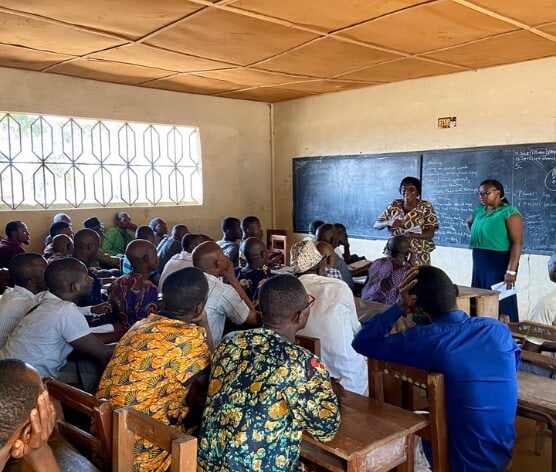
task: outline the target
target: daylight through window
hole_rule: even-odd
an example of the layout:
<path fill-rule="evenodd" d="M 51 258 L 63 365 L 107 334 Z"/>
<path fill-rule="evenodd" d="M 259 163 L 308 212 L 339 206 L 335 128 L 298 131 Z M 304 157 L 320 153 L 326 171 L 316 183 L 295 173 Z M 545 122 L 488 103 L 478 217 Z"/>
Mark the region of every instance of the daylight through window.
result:
<path fill-rule="evenodd" d="M 73 208 L 103 206 L 193 205 L 202 203 L 202 173 L 199 131 L 196 127 L 173 126 L 73 118 L 56 116 L 5 113 L 0 115 L 0 209 Z"/>

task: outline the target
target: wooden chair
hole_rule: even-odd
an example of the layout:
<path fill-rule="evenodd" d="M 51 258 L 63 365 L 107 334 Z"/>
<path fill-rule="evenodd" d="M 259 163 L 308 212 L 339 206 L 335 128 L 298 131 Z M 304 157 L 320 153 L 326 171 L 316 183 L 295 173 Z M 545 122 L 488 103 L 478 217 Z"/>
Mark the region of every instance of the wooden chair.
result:
<path fill-rule="evenodd" d="M 114 415 L 113 448 L 114 446 L 113 467 L 114 472 L 127 472 L 133 470 L 133 456 L 134 434 L 144 438 L 161 448 L 170 452 L 172 457 L 171 466 L 172 472 L 195 472 L 197 464 L 197 439 L 180 432 L 173 428 L 153 419 L 148 416 L 129 407 L 125 407 L 115 410 Z"/>
<path fill-rule="evenodd" d="M 267 229 L 266 232 L 266 244 L 268 248 L 271 248 L 271 241 L 272 235 L 276 235 L 287 236 L 287 232 L 286 230 L 278 229 Z"/>
<path fill-rule="evenodd" d="M 430 425 L 426 428 L 417 432 L 418 435 L 430 441 L 432 446 L 433 461 L 432 468 L 433 472 L 449 472 L 446 412 L 444 382 L 444 376 L 439 373 L 433 373 L 420 369 L 393 363 L 372 359 L 368 359 L 369 377 L 369 397 L 384 402 L 384 387 L 383 378 L 385 374 L 401 380 L 403 384 L 409 384 L 410 388 L 417 387 L 427 391 L 430 417 Z M 414 409 L 411 403 L 409 409 Z"/>
<path fill-rule="evenodd" d="M 270 244 L 269 249 L 273 251 L 279 252 L 283 255 L 284 265 L 288 265 L 289 260 L 288 255 L 287 240 L 287 236 L 285 235 L 272 234 L 270 238 Z"/>
<path fill-rule="evenodd" d="M 81 452 L 98 467 L 102 470 L 107 471 L 111 470 L 112 454 L 112 406 L 107 400 L 98 400 L 90 394 L 52 378 L 46 378 L 42 380 L 57 411 L 57 425 L 59 433 L 73 446 Z M 69 420 L 62 411 L 62 405 L 71 411 L 81 413 L 91 418 L 93 433 L 86 431 Z"/>
<path fill-rule="evenodd" d="M 321 339 L 308 336 L 300 335 L 296 335 L 295 340 L 296 344 L 306 349 L 312 353 L 320 357 L 321 353 L 320 340 Z"/>
<path fill-rule="evenodd" d="M 527 321 L 521 322 L 510 322 L 508 315 L 501 315 L 500 318 L 511 330 L 513 338 L 520 344 L 529 336 L 552 342 L 556 342 L 556 327 Z M 555 419 L 550 417 L 544 413 L 536 411 L 518 404 L 517 413 L 519 415 L 536 421 L 535 448 L 535 455 L 542 455 L 544 447 L 544 443 L 543 439 L 546 432 L 546 425 L 555 435 Z M 556 371 L 556 357 L 544 355 L 542 353 L 525 350 L 521 350 L 521 359 L 535 365 L 552 372 L 554 374 Z M 553 437 L 553 459 L 554 469 L 556 469 L 556 439 Z"/>

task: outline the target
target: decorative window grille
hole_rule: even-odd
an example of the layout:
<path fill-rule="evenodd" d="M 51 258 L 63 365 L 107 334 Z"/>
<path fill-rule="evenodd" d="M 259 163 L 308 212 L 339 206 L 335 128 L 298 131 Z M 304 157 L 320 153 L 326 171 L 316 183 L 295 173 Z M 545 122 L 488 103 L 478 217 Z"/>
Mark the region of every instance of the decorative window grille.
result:
<path fill-rule="evenodd" d="M 4 113 L 0 119 L 0 210 L 14 209 L 107 207 L 166 205 L 193 205 L 202 203 L 202 174 L 199 132 L 197 128 L 63 117 Z"/>

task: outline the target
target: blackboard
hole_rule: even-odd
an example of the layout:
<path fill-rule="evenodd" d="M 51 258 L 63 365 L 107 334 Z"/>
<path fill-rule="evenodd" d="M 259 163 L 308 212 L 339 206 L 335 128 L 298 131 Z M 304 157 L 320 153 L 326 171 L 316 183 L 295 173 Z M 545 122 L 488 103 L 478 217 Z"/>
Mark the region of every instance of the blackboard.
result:
<path fill-rule="evenodd" d="M 556 144 L 532 144 L 479 148 L 471 148 L 424 152 L 422 163 L 423 198 L 432 202 L 439 217 L 440 227 L 435 236 L 436 243 L 440 245 L 462 247 L 469 247 L 469 234 L 466 227 L 466 220 L 480 203 L 476 193 L 479 183 L 486 179 L 493 178 L 503 182 L 507 199 L 519 209 L 523 216 L 525 229 L 524 252 L 547 254 L 556 251 Z"/>
<path fill-rule="evenodd" d="M 373 223 L 391 201 L 399 197 L 398 188 L 400 180 L 406 176 L 421 177 L 423 189 L 422 198 L 432 201 L 439 218 L 440 227 L 435 236 L 437 245 L 460 247 L 468 247 L 469 237 L 465 221 L 480 202 L 476 194 L 478 183 L 489 178 L 497 179 L 505 185 L 506 196 L 523 214 L 525 226 L 524 253 L 549 254 L 556 251 L 556 143 L 498 146 L 374 155 L 334 156 L 293 159 L 293 224 L 295 232 L 307 232 L 311 220 L 320 219 L 329 222 L 343 222 L 351 236 L 366 239 L 387 239 L 389 232 L 373 230 Z"/>
<path fill-rule="evenodd" d="M 345 224 L 349 231 L 350 236 L 368 239 L 386 239 L 390 236 L 387 230 L 379 231 L 372 229 L 376 219 L 394 198 L 399 198 L 399 182 L 406 176 L 420 176 L 421 153 L 397 153 L 395 154 L 343 156 L 332 156 L 312 158 L 293 158 L 293 211 L 294 231 L 306 233 L 311 222 L 318 219 L 333 223 L 338 222 Z"/>

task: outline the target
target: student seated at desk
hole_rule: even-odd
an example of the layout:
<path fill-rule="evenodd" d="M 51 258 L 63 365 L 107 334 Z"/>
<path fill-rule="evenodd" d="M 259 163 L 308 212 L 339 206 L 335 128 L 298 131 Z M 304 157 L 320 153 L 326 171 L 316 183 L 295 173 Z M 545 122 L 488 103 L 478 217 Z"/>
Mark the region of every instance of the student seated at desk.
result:
<path fill-rule="evenodd" d="M 173 256 L 166 264 L 160 276 L 158 285 L 161 292 L 162 290 L 162 286 L 167 277 L 178 270 L 189 267 L 193 267 L 193 260 L 192 253 L 195 248 L 203 242 L 201 235 L 189 233 L 183 236 L 181 244 L 183 250 L 179 253 Z"/>
<path fill-rule="evenodd" d="M 51 254 L 47 261 L 49 263 L 55 260 L 63 258 L 72 256 L 74 248 L 74 243 L 72 239 L 68 236 L 64 234 L 57 234 L 53 239 L 51 245 Z"/>
<path fill-rule="evenodd" d="M 261 282 L 269 277 L 270 272 L 266 263 L 267 253 L 267 249 L 263 240 L 258 237 L 249 237 L 242 242 L 241 247 L 241 252 L 245 258 L 247 265 L 242 268 L 236 268 L 235 273 L 237 278 L 241 285 L 252 301 L 258 300 L 259 290 L 259 286 Z"/>
<path fill-rule="evenodd" d="M 298 280 L 290 275 L 279 275 L 268 279 L 260 290 L 260 304 L 263 315 L 263 327 L 238 333 L 224 340 L 216 349 L 212 359 L 213 368 L 211 372 L 206 406 L 199 438 L 198 470 L 208 472 L 232 472 L 252 470 L 271 471 L 297 471 L 302 433 L 307 432 L 317 440 L 324 442 L 331 440 L 338 430 L 340 419 L 338 401 L 327 370 L 316 356 L 295 344 L 295 335 L 306 323 L 310 313 L 311 300 Z"/>
<path fill-rule="evenodd" d="M 316 232 L 319 227 L 325 224 L 325 222 L 321 220 L 315 220 L 310 223 L 309 228 L 309 235 L 303 238 L 314 243 L 318 242 L 317 241 Z"/>
<path fill-rule="evenodd" d="M 515 436 L 514 425 L 517 403 L 517 368 L 520 358 L 520 351 L 512 338 L 510 330 L 498 320 L 482 317 L 471 317 L 456 307 L 457 288 L 442 270 L 431 266 L 422 266 L 409 272 L 401 286 L 397 302 L 382 313 L 376 315 L 365 323 L 353 342 L 355 350 L 370 358 L 394 362 L 444 374 L 448 432 L 448 440 L 450 471 L 503 471 L 510 460 Z M 409 309 L 427 314 L 433 323 L 426 326 L 416 326 L 398 334 L 389 334 L 391 329 L 399 318 L 405 315 Z"/>
<path fill-rule="evenodd" d="M 337 255 L 341 258 L 348 264 L 366 259 L 363 257 L 350 253 L 350 249 L 349 238 L 347 233 L 347 229 L 344 224 L 339 223 L 335 223 L 334 225 L 337 231 L 339 244 L 335 251 Z M 343 250 L 339 248 L 342 246 Z"/>
<path fill-rule="evenodd" d="M 223 235 L 222 239 L 216 242 L 222 249 L 226 257 L 230 259 L 234 268 L 239 266 L 239 242 L 243 236 L 239 219 L 232 217 L 227 217 L 222 220 L 221 227 Z"/>
<path fill-rule="evenodd" d="M 177 224 L 172 227 L 171 235 L 161 240 L 157 246 L 157 253 L 159 257 L 159 270 L 161 274 L 168 261 L 175 255 L 179 254 L 183 250 L 182 243 L 183 237 L 190 232 L 187 226 L 183 224 Z"/>
<path fill-rule="evenodd" d="M 209 286 L 209 294 L 206 305 L 208 320 L 213 341 L 217 345 L 222 340 L 226 319 L 237 325 L 246 324 L 253 326 L 257 324 L 257 316 L 252 303 L 242 288 L 235 275 L 231 260 L 225 256 L 223 250 L 214 242 L 205 242 L 195 248 L 193 252 L 193 265 L 205 273 Z M 219 279 L 225 278 L 228 284 Z"/>
<path fill-rule="evenodd" d="M 319 338 L 321 347 L 321 358 L 333 377 L 338 378 L 345 389 L 359 394 L 364 394 L 368 386 L 368 372 L 366 359 L 352 348 L 351 344 L 355 335 L 361 327 L 358 318 L 353 295 L 346 284 L 341 280 L 324 277 L 325 259 L 318 251 L 311 241 L 302 241 L 293 245 L 291 249 L 291 259 L 295 272 L 308 294 L 315 299 L 311 314 L 304 328 L 298 334 Z"/>
<path fill-rule="evenodd" d="M 316 231 L 317 241 L 323 241 L 331 245 L 335 250 L 338 246 L 339 242 L 337 230 L 333 224 L 323 224 Z M 336 259 L 336 264 L 335 268 L 340 271 L 343 281 L 348 285 L 351 290 L 353 290 L 355 286 L 354 282 L 348 267 L 345 261 L 338 256 Z"/>
<path fill-rule="evenodd" d="M 411 267 L 408 261 L 409 249 L 409 240 L 404 236 L 393 236 L 388 241 L 386 247 L 387 256 L 374 261 L 369 268 L 366 282 L 362 289 L 361 298 L 382 303 L 391 304 L 396 302 L 398 294 L 398 288 Z"/>
<path fill-rule="evenodd" d="M 60 472 L 53 453 L 47 442 L 56 425 L 56 412 L 48 397 L 48 393 L 43 387 L 40 375 L 33 367 L 19 360 L 13 359 L 0 360 L 0 470 L 3 470 L 10 458 L 23 460 L 21 470 L 31 470 L 37 472 Z"/>
<path fill-rule="evenodd" d="M 7 267 L 13 256 L 26 252 L 22 245 L 29 245 L 30 241 L 30 236 L 27 225 L 23 222 L 18 220 L 8 222 L 5 228 L 6 238 L 0 240 L 0 267 Z"/>
<path fill-rule="evenodd" d="M 103 343 L 96 335 L 92 334 L 83 314 L 74 303 L 90 291 L 92 282 L 84 265 L 75 258 L 63 258 L 55 261 L 48 265 L 44 274 L 45 282 L 48 289 L 39 305 L 24 316 L 0 350 L 0 359 L 13 358 L 20 359 L 34 366 L 43 377 L 48 376 L 59 378 L 70 354 L 74 350 L 92 360 L 103 368 L 110 358 L 113 348 Z M 113 340 L 110 335 L 99 337 L 108 342 Z M 74 375 L 74 368 L 69 374 Z"/>
<path fill-rule="evenodd" d="M 134 239 L 134 235 L 133 231 L 136 230 L 136 226 L 132 222 L 130 215 L 126 212 L 118 212 L 115 217 L 115 225 L 107 230 L 104 234 L 102 242 L 102 250 L 107 254 L 111 256 L 121 255 L 125 253 L 127 245 Z"/>
<path fill-rule="evenodd" d="M 148 241 L 153 244 L 156 249 L 155 238 L 155 234 L 151 227 L 146 225 L 142 225 L 137 228 L 135 232 L 135 240 L 144 240 Z M 125 256 L 122 262 L 122 273 L 127 274 L 132 271 L 132 267 L 129 259 Z M 158 285 L 159 274 L 156 268 L 150 275 L 149 273 L 149 279 L 156 285 Z"/>
<path fill-rule="evenodd" d="M 337 255 L 333 247 L 329 244 L 323 241 L 319 241 L 314 245 L 317 249 L 324 258 L 325 264 L 325 276 L 331 278 L 342 280 L 341 272 L 336 268 L 336 261 Z"/>
<path fill-rule="evenodd" d="M 16 255 L 11 260 L 9 266 L 9 272 L 10 278 L 14 284 L 14 289 L 6 289 L 0 301 L 0 348 L 3 347 L 8 337 L 13 331 L 26 314 L 38 305 L 42 299 L 46 286 L 44 279 L 44 273 L 47 266 L 46 260 L 39 254 L 30 252 Z"/>
<path fill-rule="evenodd" d="M 149 227 L 153 230 L 154 238 L 154 243 L 155 247 L 158 247 L 158 244 L 167 237 L 167 224 L 163 219 L 159 217 L 154 217 L 149 223 Z"/>
<path fill-rule="evenodd" d="M 53 240 L 57 235 L 65 235 L 73 240 L 74 235 L 71 224 L 64 221 L 54 222 L 50 227 L 49 232 L 50 240 L 49 244 L 44 248 L 43 252 L 43 256 L 48 260 L 52 255 L 54 251 L 52 246 Z"/>
<path fill-rule="evenodd" d="M 195 268 L 186 268 L 170 274 L 163 286 L 162 296 L 165 308 L 157 315 L 153 314 L 133 325 L 116 346 L 114 354 L 102 376 L 96 397 L 108 399 L 115 408 L 130 406 L 181 432 L 185 431 L 184 421 L 189 412 L 187 398 L 194 381 L 203 376 L 207 379 L 210 362 L 210 334 L 204 307 L 208 292 L 208 284 L 203 273 Z M 169 469 L 171 458 L 169 453 L 158 448 L 140 438 L 136 438 L 134 449 L 134 467 L 138 470 L 164 471 Z"/>
<path fill-rule="evenodd" d="M 131 272 L 118 278 L 113 284 L 109 299 L 110 303 L 118 308 L 121 317 L 121 321 L 125 327 L 129 327 L 137 321 L 157 312 L 158 289 L 149 279 L 149 275 L 158 268 L 158 257 L 153 244 L 148 241 L 139 239 L 130 242 L 126 250 L 126 257 L 130 260 L 132 268 Z"/>

